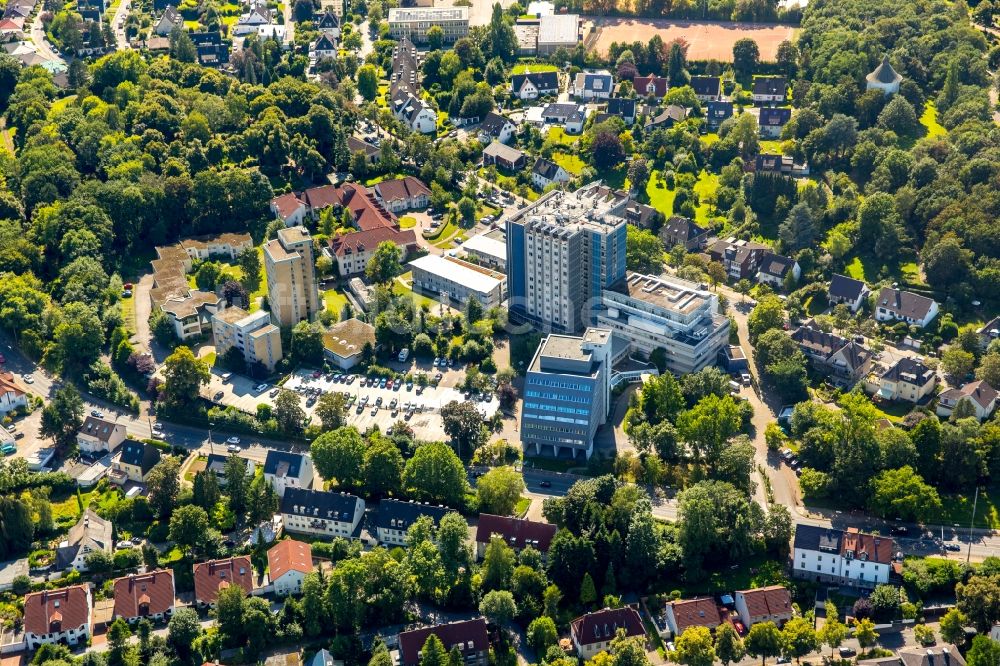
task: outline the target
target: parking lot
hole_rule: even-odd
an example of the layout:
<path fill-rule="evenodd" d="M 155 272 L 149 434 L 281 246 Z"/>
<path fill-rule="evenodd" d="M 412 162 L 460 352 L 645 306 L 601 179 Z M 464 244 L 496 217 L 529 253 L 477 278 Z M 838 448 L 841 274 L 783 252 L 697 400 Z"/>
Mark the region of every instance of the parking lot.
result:
<path fill-rule="evenodd" d="M 474 398 L 449 385 L 453 382 L 442 381 L 439 385 L 422 387 L 417 384 L 398 382 L 380 381 L 360 375 L 342 375 L 338 380 L 337 373 L 323 375 L 317 372 L 299 371 L 289 378 L 282 388 L 298 392 L 304 409 L 311 415 L 315 407 L 315 400 L 321 393 L 342 391 L 348 399 L 348 423 L 363 431 L 377 425 L 383 432 L 400 420 L 406 421 L 419 439 L 430 440 L 447 440 L 440 415 L 441 408 L 452 401 L 462 402 Z M 475 404 L 485 418 L 491 418 L 499 408 L 497 398 L 490 396 L 477 396 Z M 270 402 L 272 389 L 266 396 Z M 449 375 L 457 375 L 457 371 L 450 371 Z"/>

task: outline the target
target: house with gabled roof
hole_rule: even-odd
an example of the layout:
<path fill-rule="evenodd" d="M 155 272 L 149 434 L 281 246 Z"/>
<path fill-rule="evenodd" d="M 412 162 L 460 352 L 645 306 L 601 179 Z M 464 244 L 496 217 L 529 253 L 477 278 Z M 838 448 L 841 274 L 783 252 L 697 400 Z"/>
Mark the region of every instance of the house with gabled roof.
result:
<path fill-rule="evenodd" d="M 314 21 L 314 26 L 320 33 L 328 36 L 335 40 L 339 38 L 341 30 L 340 19 L 331 11 L 328 8 L 319 18 Z"/>
<path fill-rule="evenodd" d="M 793 575 L 799 578 L 821 582 L 828 582 L 870 589 L 879 584 L 888 582 L 893 558 L 897 550 L 893 538 L 861 533 L 857 528 L 851 527 L 845 530 L 796 523 L 793 544 Z"/>
<path fill-rule="evenodd" d="M 544 95 L 555 95 L 559 93 L 558 73 L 554 71 L 538 72 L 526 72 L 511 76 L 511 91 L 514 96 L 522 100 L 532 100 Z"/>
<path fill-rule="evenodd" d="M 911 357 L 902 357 L 879 377 L 877 381 L 871 383 L 877 398 L 890 401 L 903 401 L 917 404 L 924 400 L 927 396 L 932 395 L 937 384 L 937 374 L 921 362 Z"/>
<path fill-rule="evenodd" d="M 276 197 L 271 200 L 270 207 L 276 218 L 282 220 L 286 227 L 298 226 L 303 224 L 307 209 L 306 203 L 294 192 L 290 192 Z"/>
<path fill-rule="evenodd" d="M 965 384 L 959 388 L 951 388 L 941 393 L 938 397 L 936 412 L 940 417 L 950 417 L 954 410 L 962 400 L 969 402 L 977 419 L 981 421 L 987 419 L 997 407 L 998 391 L 987 382 L 983 380 L 976 380 Z"/>
<path fill-rule="evenodd" d="M 782 107 L 766 107 L 759 110 L 759 131 L 762 138 L 769 139 L 775 139 L 780 137 L 784 127 L 791 119 L 792 111 L 790 108 Z"/>
<path fill-rule="evenodd" d="M 648 119 L 645 126 L 646 130 L 661 129 L 670 129 L 677 123 L 684 121 L 688 115 L 688 110 L 682 106 L 674 105 L 667 105 L 657 114 L 653 117 Z"/>
<path fill-rule="evenodd" d="M 542 190 L 549 185 L 553 183 L 565 183 L 571 181 L 571 175 L 562 167 L 554 162 L 538 156 L 532 170 L 532 181 L 538 190 Z"/>
<path fill-rule="evenodd" d="M 183 19 L 173 5 L 168 5 L 155 25 L 153 30 L 155 34 L 162 36 L 168 36 L 176 26 L 183 26 Z"/>
<path fill-rule="evenodd" d="M 782 103 L 786 100 L 787 82 L 786 77 L 780 76 L 754 76 L 752 84 L 752 96 L 755 104 L 776 102 Z"/>
<path fill-rule="evenodd" d="M 613 77 L 609 71 L 605 70 L 579 72 L 575 77 L 573 85 L 573 95 L 582 100 L 606 100 L 610 98 L 614 87 Z"/>
<path fill-rule="evenodd" d="M 14 410 L 20 408 L 26 408 L 28 391 L 11 372 L 4 372 L 0 371 L 0 416 L 5 415 Z"/>
<path fill-rule="evenodd" d="M 828 302 L 831 307 L 842 303 L 847 305 L 852 312 L 857 312 L 871 291 L 864 282 L 838 274 L 833 274 L 828 290 Z"/>
<path fill-rule="evenodd" d="M 774 585 L 749 590 L 735 591 L 735 608 L 745 629 L 749 630 L 754 624 L 761 622 L 771 622 L 779 626 L 791 619 L 793 615 L 792 599 L 789 591 L 786 587 L 779 585 Z"/>
<path fill-rule="evenodd" d="M 883 287 L 878 296 L 875 303 L 875 319 L 879 321 L 901 321 L 924 328 L 935 318 L 939 310 L 937 302 L 930 298 L 909 292 L 890 287 Z"/>
<path fill-rule="evenodd" d="M 486 144 L 495 141 L 505 144 L 509 142 L 516 132 L 517 127 L 510 119 L 494 111 L 490 111 L 482 121 L 477 129 L 477 135 L 481 143 Z"/>
<path fill-rule="evenodd" d="M 492 141 L 483 151 L 483 166 L 494 165 L 500 168 L 509 171 L 520 171 L 526 166 L 527 156 L 523 151 L 503 144 L 498 141 Z"/>
<path fill-rule="evenodd" d="M 709 231 L 686 217 L 675 215 L 667 219 L 658 232 L 659 237 L 668 250 L 679 244 L 690 252 L 701 247 L 707 239 Z"/>
<path fill-rule="evenodd" d="M 486 666 L 489 662 L 489 650 L 490 646 L 486 621 L 483 617 L 474 619 L 403 631 L 398 634 L 399 654 L 398 666 L 418 666 L 421 661 L 421 652 L 429 636 L 433 634 L 440 640 L 447 652 L 457 650 L 461 654 L 463 666 Z"/>
<path fill-rule="evenodd" d="M 266 455 L 263 472 L 265 478 L 272 486 L 279 497 L 283 497 L 287 488 L 311 488 L 313 481 L 313 466 L 310 455 L 269 449 Z"/>
<path fill-rule="evenodd" d="M 384 499 L 379 502 L 377 514 L 374 520 L 375 534 L 380 543 L 394 545 L 404 545 L 407 532 L 416 520 L 423 516 L 429 516 L 437 525 L 445 515 L 452 511 L 449 507 L 412 501 L 406 501 L 391 499 Z"/>
<path fill-rule="evenodd" d="M 722 98 L 721 91 L 722 91 L 721 78 L 717 76 L 692 76 L 690 80 L 690 85 L 699 101 L 707 102 L 710 101 L 717 101 Z"/>
<path fill-rule="evenodd" d="M 310 536 L 331 538 L 338 537 L 350 538 L 354 535 L 364 514 L 365 501 L 351 494 L 296 488 L 287 488 L 282 498 L 280 508 L 283 524 L 286 531 Z"/>
<path fill-rule="evenodd" d="M 636 99 L 615 97 L 609 100 L 607 105 L 606 112 L 609 116 L 616 116 L 622 118 L 626 125 L 631 125 L 635 123 L 637 112 Z"/>
<path fill-rule="evenodd" d="M 313 43 L 311 47 L 311 55 L 315 61 L 330 58 L 335 58 L 337 55 L 337 47 L 335 38 L 326 33 L 321 33 L 317 39 Z"/>
<path fill-rule="evenodd" d="M 117 450 L 126 437 L 126 429 L 125 424 L 92 415 L 88 415 L 77 434 L 77 444 L 80 451 L 91 455 L 99 455 L 105 453 L 111 453 Z"/>
<path fill-rule="evenodd" d="M 303 581 L 306 575 L 313 571 L 312 551 L 310 544 L 290 539 L 285 539 L 278 542 L 267 551 L 269 579 L 274 589 L 274 593 L 279 596 L 285 596 L 301 593 Z"/>
<path fill-rule="evenodd" d="M 688 628 L 695 626 L 713 629 L 723 622 L 717 605 L 712 597 L 703 597 L 686 600 L 678 600 L 667 603 L 664 609 L 664 616 L 667 628 L 675 638 L 680 635 Z"/>
<path fill-rule="evenodd" d="M 381 181 L 374 186 L 373 192 L 378 202 L 385 208 L 391 212 L 396 213 L 408 210 L 428 207 L 431 190 L 420 180 L 412 176 L 405 176 L 400 178 L 385 180 Z"/>
<path fill-rule="evenodd" d="M 782 288 L 788 275 L 791 274 L 795 284 L 800 279 L 801 269 L 796 260 L 770 252 L 765 254 L 761 261 L 757 275 L 757 282 L 767 284 L 778 289 Z"/>
<path fill-rule="evenodd" d="M 436 132 L 437 116 L 435 110 L 413 94 L 409 94 L 393 102 L 393 111 L 394 117 L 404 123 L 413 131 L 426 134 Z"/>
<path fill-rule="evenodd" d="M 230 585 L 237 585 L 242 588 L 245 594 L 250 595 L 254 589 L 254 576 L 250 556 L 242 556 L 208 561 L 195 564 L 193 568 L 195 599 L 199 605 L 206 606 L 215 604 L 221 590 Z"/>
<path fill-rule="evenodd" d="M 381 242 L 391 242 L 399 248 L 404 262 L 409 254 L 417 251 L 418 246 L 414 229 L 401 229 L 396 226 L 381 226 L 366 230 L 333 236 L 329 240 L 329 247 L 323 251 L 336 262 L 339 276 L 346 277 L 363 273 Z"/>
<path fill-rule="evenodd" d="M 552 540 L 558 530 L 554 524 L 512 517 L 487 514 L 480 514 L 477 525 L 476 536 L 477 558 L 482 558 L 488 545 L 494 536 L 500 536 L 508 546 L 517 551 L 530 547 L 542 553 L 547 553 Z"/>
<path fill-rule="evenodd" d="M 23 613 L 24 643 L 26 649 L 33 650 L 44 644 L 66 643 L 73 646 L 86 641 L 92 636 L 93 604 L 90 585 L 73 585 L 68 587 L 31 593 L 25 596 Z"/>
<path fill-rule="evenodd" d="M 888 54 L 885 54 L 879 66 L 866 76 L 866 89 L 870 90 L 874 89 L 881 90 L 885 96 L 898 93 L 900 86 L 903 77 L 894 70 L 889 60 Z"/>
<path fill-rule="evenodd" d="M 668 78 L 654 75 L 649 76 L 635 76 L 633 79 L 633 88 L 637 96 L 644 97 L 652 96 L 658 100 L 666 95 L 669 87 Z"/>
<path fill-rule="evenodd" d="M 56 570 L 60 571 L 71 569 L 78 571 L 87 571 L 86 557 L 89 553 L 100 551 L 110 555 L 113 549 L 113 527 L 111 522 L 101 517 L 89 507 L 83 513 L 64 539 L 55 550 L 55 560 Z"/>
<path fill-rule="evenodd" d="M 117 480 L 121 483 L 128 481 L 141 484 L 146 483 L 150 472 L 161 459 L 160 450 L 154 446 L 140 441 L 130 439 L 126 440 L 112 461 L 112 480 Z"/>
<path fill-rule="evenodd" d="M 870 372 L 872 356 L 870 352 L 860 345 L 832 333 L 825 332 L 808 323 L 793 331 L 791 336 L 814 368 L 821 372 L 828 374 L 851 385 Z"/>
<path fill-rule="evenodd" d="M 631 637 L 646 636 L 646 630 L 639 613 L 631 605 L 615 609 L 607 608 L 581 616 L 570 622 L 571 638 L 579 658 L 587 660 L 602 651 L 607 651 L 611 644 L 617 637 L 619 629 L 623 630 L 626 638 Z"/>
<path fill-rule="evenodd" d="M 123 619 L 130 623 L 134 623 L 143 618 L 158 621 L 169 619 L 175 607 L 175 595 L 174 572 L 170 569 L 161 569 L 150 572 L 121 577 L 115 580 L 113 586 L 113 594 L 114 602 L 113 617 Z"/>
<path fill-rule="evenodd" d="M 706 112 L 706 124 L 708 129 L 712 131 L 717 130 L 723 122 L 733 116 L 734 112 L 734 104 L 730 101 L 714 100 L 708 102 Z"/>

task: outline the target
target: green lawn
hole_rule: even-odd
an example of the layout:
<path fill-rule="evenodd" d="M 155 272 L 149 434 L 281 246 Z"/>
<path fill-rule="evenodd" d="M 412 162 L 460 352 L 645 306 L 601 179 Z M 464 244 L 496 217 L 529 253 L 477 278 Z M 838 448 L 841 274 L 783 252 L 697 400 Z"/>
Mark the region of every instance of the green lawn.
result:
<path fill-rule="evenodd" d="M 343 308 L 348 302 L 346 295 L 334 289 L 330 289 L 322 292 L 322 295 L 326 309 L 331 312 L 339 316 Z"/>
<path fill-rule="evenodd" d="M 415 292 L 400 281 L 401 280 L 407 284 L 412 284 L 412 273 L 407 272 L 397 278 L 393 283 L 393 293 L 402 296 L 408 296 L 412 298 L 418 308 L 426 306 L 433 311 L 439 304 L 439 302 L 422 294 Z"/>
<path fill-rule="evenodd" d="M 717 175 L 703 169 L 694 187 L 694 191 L 698 195 L 701 202 L 696 211 L 696 221 L 700 223 L 705 223 L 709 221 L 711 207 L 707 202 L 710 197 L 713 197 L 719 186 L 719 179 Z"/>
<path fill-rule="evenodd" d="M 527 512 L 530 507 L 531 499 L 526 497 L 522 496 L 516 504 L 514 511 L 514 515 L 519 517 L 523 517 Z"/>
<path fill-rule="evenodd" d="M 553 153 L 553 161 L 574 176 L 578 176 L 586 165 L 578 155 L 565 153 Z"/>
<path fill-rule="evenodd" d="M 417 222 L 415 218 L 411 216 L 404 216 L 399 218 L 399 224 L 401 229 L 409 229 L 415 227 Z"/>
<path fill-rule="evenodd" d="M 673 213 L 673 203 L 675 196 L 675 190 L 666 189 L 665 183 L 660 182 L 660 174 L 659 170 L 654 170 L 651 174 L 646 190 L 650 205 L 668 217 Z M 714 194 L 718 188 L 719 182 L 718 176 L 707 171 L 703 170 L 695 184 L 694 189 L 702 202 L 696 209 L 696 221 L 700 223 L 708 223 L 711 213 L 711 207 L 707 202 L 710 196 Z"/>
<path fill-rule="evenodd" d="M 519 64 L 514 66 L 511 71 L 511 75 L 523 74 L 531 72 L 531 73 L 554 72 L 559 71 L 557 67 L 553 65 L 547 64 L 529 63 L 531 64 Z"/>
<path fill-rule="evenodd" d="M 55 114 L 63 110 L 78 97 L 74 94 L 56 100 L 52 102 L 49 113 L 50 117 Z"/>
<path fill-rule="evenodd" d="M 925 104 L 923 113 L 920 118 L 921 125 L 925 128 L 927 136 L 937 136 L 946 134 L 947 130 L 937 122 L 937 112 L 936 107 L 933 101 L 928 100 Z"/>
<path fill-rule="evenodd" d="M 132 296 L 121 300 L 121 310 L 127 331 L 131 334 L 136 334 L 135 300 Z"/>
<path fill-rule="evenodd" d="M 712 146 L 712 145 L 720 140 L 719 134 L 715 133 L 707 133 L 701 137 L 701 141 L 708 147 Z"/>
<path fill-rule="evenodd" d="M 568 135 L 562 127 L 551 127 L 549 130 L 546 138 L 550 141 L 564 145 L 571 146 L 577 141 L 577 137 L 570 135 Z"/>
<path fill-rule="evenodd" d="M 974 492 L 967 495 L 942 495 L 942 513 L 939 521 L 932 521 L 950 524 L 959 524 L 964 527 L 968 526 L 971 517 L 974 498 Z M 997 497 L 1000 497 L 1000 487 L 993 487 L 984 491 L 980 491 L 976 507 L 975 526 L 985 528 L 1000 529 L 1000 507 L 997 503 Z"/>
<path fill-rule="evenodd" d="M 860 257 L 856 255 L 850 262 L 845 265 L 845 272 L 847 276 L 857 280 L 865 280 L 865 267 Z"/>
<path fill-rule="evenodd" d="M 760 140 L 760 152 L 764 153 L 781 154 L 781 146 L 782 142 L 777 140 Z"/>

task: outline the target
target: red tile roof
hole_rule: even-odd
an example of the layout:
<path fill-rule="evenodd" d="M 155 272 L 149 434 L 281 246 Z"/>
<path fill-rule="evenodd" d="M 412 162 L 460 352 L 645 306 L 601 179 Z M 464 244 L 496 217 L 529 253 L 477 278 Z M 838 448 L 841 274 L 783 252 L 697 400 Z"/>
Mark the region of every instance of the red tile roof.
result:
<path fill-rule="evenodd" d="M 307 189 L 302 194 L 303 201 L 312 209 L 320 209 L 328 207 L 341 202 L 337 188 L 332 185 L 325 185 Z"/>
<path fill-rule="evenodd" d="M 165 569 L 143 574 L 138 574 L 119 578 L 114 581 L 114 617 L 132 618 L 141 616 L 162 614 L 175 606 L 175 594 L 173 570 Z"/>
<path fill-rule="evenodd" d="M 273 208 L 282 219 L 286 219 L 296 212 L 299 207 L 305 204 L 294 192 L 289 192 L 273 199 L 272 204 Z"/>
<path fill-rule="evenodd" d="M 320 209 L 338 204 L 348 208 L 352 211 L 356 224 L 360 230 L 368 230 L 383 226 L 395 226 L 397 222 L 395 216 L 381 205 L 376 199 L 374 195 L 363 187 L 353 183 L 345 183 L 337 188 L 329 185 L 306 190 L 303 195 L 307 205 L 314 209 Z"/>
<path fill-rule="evenodd" d="M 785 587 L 776 585 L 749 590 L 738 591 L 737 594 L 744 597 L 749 614 L 752 618 L 786 614 L 791 612 L 791 599 L 789 591 Z"/>
<path fill-rule="evenodd" d="M 198 602 L 209 604 L 216 602 L 220 590 L 234 581 L 249 595 L 254 588 L 252 568 L 250 558 L 246 556 L 238 557 L 204 562 L 194 565 L 195 598 Z"/>
<path fill-rule="evenodd" d="M 706 597 L 696 599 L 675 601 L 671 604 L 678 633 L 682 633 L 687 628 L 691 626 L 699 626 L 712 627 L 722 623 L 718 608 L 713 599 Z"/>
<path fill-rule="evenodd" d="M 17 397 L 25 394 L 25 390 L 17 381 L 12 372 L 0 372 L 0 394 L 12 393 Z"/>
<path fill-rule="evenodd" d="M 85 585 L 75 585 L 64 588 L 27 594 L 24 601 L 24 628 L 26 632 L 39 635 L 73 629 L 89 623 L 91 600 L 89 587 Z"/>
<path fill-rule="evenodd" d="M 654 90 L 653 95 L 659 98 L 666 95 L 668 87 L 668 81 L 665 77 L 651 76 L 636 76 L 633 80 L 633 87 L 636 93 L 640 97 L 644 97 L 648 96 L 647 89 L 650 83 L 653 83 Z"/>
<path fill-rule="evenodd" d="M 488 543 L 494 534 L 500 535 L 512 547 L 519 549 L 524 548 L 529 542 L 532 547 L 542 552 L 547 552 L 552 539 L 557 531 L 557 526 L 542 522 L 480 513 L 475 540 L 479 543 Z"/>
<path fill-rule="evenodd" d="M 375 190 L 382 199 L 386 201 L 393 201 L 409 199 L 421 195 L 429 196 L 431 192 L 423 182 L 416 178 L 411 176 L 405 176 L 404 178 L 388 180 L 383 181 L 375 185 Z"/>
<path fill-rule="evenodd" d="M 854 558 L 866 561 L 872 561 L 883 564 L 889 564 L 892 560 L 894 552 L 893 539 L 886 537 L 879 537 L 869 534 L 860 533 L 858 529 L 853 527 L 847 529 L 843 537 L 841 548 L 841 556 L 845 556 L 848 552 L 852 553 Z"/>
<path fill-rule="evenodd" d="M 488 650 L 489 646 L 486 621 L 482 617 L 471 620 L 450 623 L 403 632 L 399 633 L 400 661 L 403 666 L 409 666 L 420 662 L 419 654 L 431 633 L 436 635 L 442 642 L 446 651 L 450 651 L 452 647 L 458 645 L 463 653 L 469 652 L 468 642 L 472 642 L 472 650 L 476 652 Z"/>
<path fill-rule="evenodd" d="M 394 226 L 380 226 L 368 230 L 355 232 L 340 236 L 329 238 L 330 249 L 338 256 L 343 256 L 349 253 L 354 253 L 367 249 L 372 250 L 380 243 L 384 241 L 391 241 L 400 247 L 408 249 L 415 248 L 417 244 L 416 236 L 412 229 L 402 230 Z"/>
<path fill-rule="evenodd" d="M 619 628 L 624 628 L 626 637 L 639 636 L 645 636 L 646 632 L 638 612 L 632 606 L 615 609 L 605 609 L 584 615 L 575 619 L 571 624 L 571 631 L 578 644 L 585 645 L 613 640 Z"/>
<path fill-rule="evenodd" d="M 309 544 L 290 539 L 286 539 L 277 543 L 267 551 L 270 581 L 276 581 L 290 571 L 298 571 L 305 574 L 313 571 L 311 548 Z"/>

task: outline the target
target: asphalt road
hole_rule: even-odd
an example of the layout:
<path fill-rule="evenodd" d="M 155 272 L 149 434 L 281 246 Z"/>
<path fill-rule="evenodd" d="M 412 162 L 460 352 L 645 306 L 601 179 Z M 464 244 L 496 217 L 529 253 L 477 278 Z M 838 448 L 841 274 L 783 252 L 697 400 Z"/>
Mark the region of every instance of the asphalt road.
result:
<path fill-rule="evenodd" d="M 48 60 L 58 62 L 65 62 L 61 56 L 56 53 L 46 38 L 42 20 L 43 11 L 38 11 L 33 22 L 32 21 L 30 32 L 31 40 L 37 49 L 40 56 Z"/>
<path fill-rule="evenodd" d="M 128 42 L 125 30 L 125 20 L 128 15 L 130 6 L 130 0 L 121 0 L 112 19 L 112 26 L 115 36 L 117 49 L 123 51 L 131 48 Z"/>

